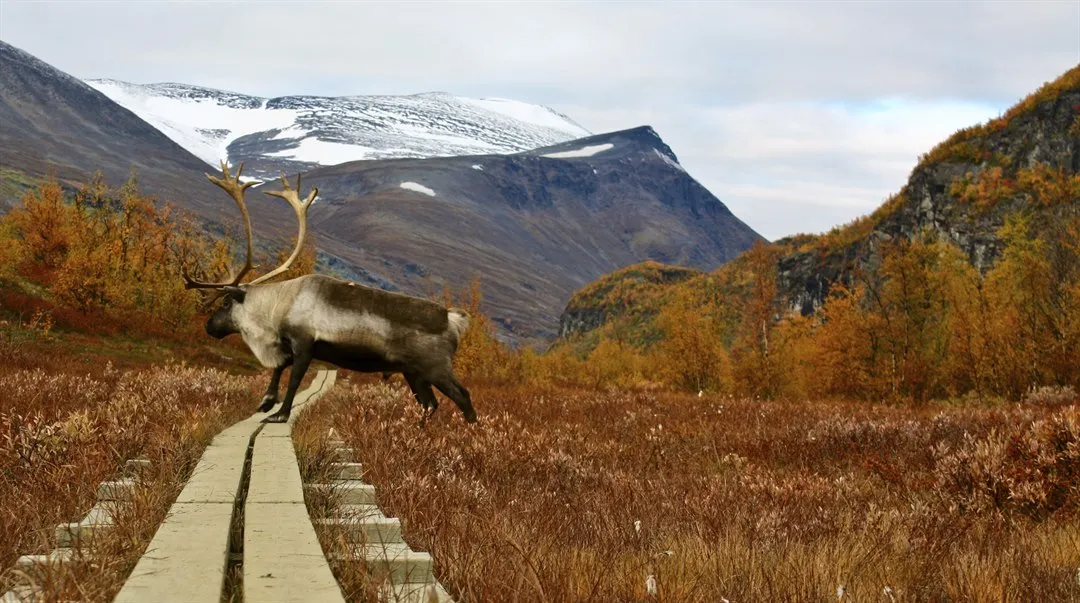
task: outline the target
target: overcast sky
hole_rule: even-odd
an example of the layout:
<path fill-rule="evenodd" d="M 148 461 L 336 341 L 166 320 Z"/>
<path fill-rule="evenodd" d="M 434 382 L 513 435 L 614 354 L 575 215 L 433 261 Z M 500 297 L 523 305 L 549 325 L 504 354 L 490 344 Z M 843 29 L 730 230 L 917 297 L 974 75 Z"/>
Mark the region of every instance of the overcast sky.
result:
<path fill-rule="evenodd" d="M 800 232 L 820 232 L 870 211 L 903 185 L 918 156 L 955 130 L 994 117 L 1042 84 L 1080 63 L 1080 0 L 1004 2 L 487 2 L 61 2 L 0 0 L 0 38 L 80 78 L 106 77 L 140 83 L 174 81 L 267 96 L 296 94 L 329 95 L 445 91 L 467 96 L 511 98 L 549 105 L 596 133 L 647 124 L 655 128 L 689 171 L 744 221 L 770 239 Z"/>

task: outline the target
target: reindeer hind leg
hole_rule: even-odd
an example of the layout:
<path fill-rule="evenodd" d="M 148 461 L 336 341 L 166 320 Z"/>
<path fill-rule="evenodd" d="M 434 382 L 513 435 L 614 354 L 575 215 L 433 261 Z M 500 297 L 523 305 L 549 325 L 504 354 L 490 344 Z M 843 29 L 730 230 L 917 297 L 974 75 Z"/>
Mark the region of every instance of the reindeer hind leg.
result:
<path fill-rule="evenodd" d="M 417 402 L 421 405 L 425 412 L 424 417 L 421 422 L 421 426 L 425 425 L 427 420 L 434 414 L 438 407 L 437 399 L 431 387 L 430 383 L 414 373 L 404 373 L 404 376 Z"/>
<path fill-rule="evenodd" d="M 468 423 L 475 423 L 477 420 L 477 416 L 472 404 L 470 395 L 468 391 L 454 376 L 452 372 L 446 372 L 444 375 L 432 381 L 436 388 L 456 403 Z"/>

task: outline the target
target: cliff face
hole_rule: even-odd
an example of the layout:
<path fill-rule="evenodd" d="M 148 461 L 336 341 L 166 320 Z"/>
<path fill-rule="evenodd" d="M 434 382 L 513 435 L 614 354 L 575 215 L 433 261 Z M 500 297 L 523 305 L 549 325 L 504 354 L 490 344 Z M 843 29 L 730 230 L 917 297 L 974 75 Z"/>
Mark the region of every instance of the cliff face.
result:
<path fill-rule="evenodd" d="M 880 245 L 927 230 L 965 251 L 971 264 L 984 273 L 999 259 L 1003 246 L 997 233 L 1008 217 L 1021 211 L 1031 215 L 1037 228 L 1064 215 L 1076 214 L 1080 191 L 1069 189 L 1080 169 L 1080 66 L 1037 92 L 997 120 L 959 132 L 926 155 L 912 173 L 904 188 L 869 218 L 820 237 L 794 238 L 778 242 L 792 247 L 778 262 L 779 288 L 789 308 L 808 315 L 823 303 L 832 282 L 848 282 L 855 271 L 873 272 L 880 260 Z M 830 236 L 847 242 L 831 246 Z M 1046 187 L 1063 189 L 1047 192 Z"/>

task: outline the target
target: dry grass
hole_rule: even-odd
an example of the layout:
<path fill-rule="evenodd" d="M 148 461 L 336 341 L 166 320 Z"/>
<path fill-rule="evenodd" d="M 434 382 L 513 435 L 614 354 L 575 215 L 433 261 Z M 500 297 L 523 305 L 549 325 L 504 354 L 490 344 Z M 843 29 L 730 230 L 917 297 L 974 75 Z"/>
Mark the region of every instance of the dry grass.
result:
<path fill-rule="evenodd" d="M 650 393 L 473 388 L 481 422 L 468 427 L 448 402 L 425 431 L 418 430 L 419 408 L 402 385 L 352 385 L 353 396 L 339 395 L 348 385 L 339 381 L 339 392 L 308 411 L 297 425 L 298 438 L 335 426 L 360 457 L 387 513 L 401 518 L 409 545 L 435 555 L 438 577 L 460 601 L 666 601 L 837 600 L 838 588 L 851 601 L 1062 601 L 1079 599 L 1080 525 L 1074 516 L 1080 499 L 1080 412 L 1073 406 L 1028 405 L 907 407 L 831 401 L 781 403 Z M 650 575 L 657 594 L 646 594 Z"/>
<path fill-rule="evenodd" d="M 152 365 L 162 352 L 145 354 L 141 363 L 131 358 L 122 371 L 91 352 L 73 353 L 69 345 L 80 338 L 74 334 L 53 334 L 42 328 L 8 323 L 0 333 L 0 467 L 0 593 L 20 578 L 9 570 L 19 554 L 44 553 L 54 548 L 53 536 L 56 524 L 80 519 L 95 502 L 97 484 L 118 474 L 126 459 L 143 457 L 152 463 L 131 507 L 123 507 L 113 534 L 95 542 L 96 562 L 59 567 L 42 584 L 47 599 L 109 600 L 118 589 L 144 549 L 207 444 L 221 428 L 252 412 L 262 380 L 229 374 L 224 371 L 173 364 Z"/>

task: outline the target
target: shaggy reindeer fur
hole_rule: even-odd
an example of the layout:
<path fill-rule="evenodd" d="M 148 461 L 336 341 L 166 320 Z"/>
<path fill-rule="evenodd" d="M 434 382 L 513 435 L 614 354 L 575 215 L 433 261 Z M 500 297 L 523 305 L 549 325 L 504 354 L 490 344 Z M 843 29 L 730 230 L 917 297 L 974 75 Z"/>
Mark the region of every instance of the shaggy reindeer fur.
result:
<path fill-rule="evenodd" d="M 217 339 L 238 332 L 260 363 L 273 370 L 270 384 L 259 411 L 267 412 L 276 404 L 281 373 L 288 367 L 292 368 L 284 400 L 278 412 L 267 418 L 266 422 L 284 422 L 290 414 L 294 396 L 312 359 L 322 360 L 346 369 L 362 372 L 402 373 L 417 400 L 427 411 L 425 419 L 438 409 L 432 385 L 456 403 L 468 422 L 476 422 L 476 416 L 469 393 L 456 379 L 452 370 L 452 358 L 469 323 L 469 314 L 463 310 L 444 307 L 432 301 L 383 291 L 322 275 L 308 275 L 277 283 L 223 287 L 226 302 L 208 319 L 206 332 Z"/>

